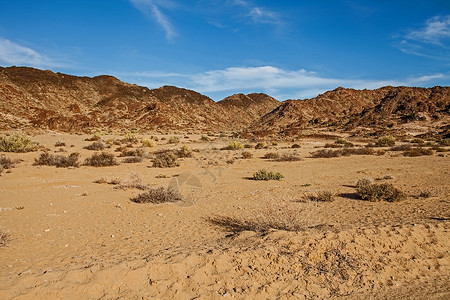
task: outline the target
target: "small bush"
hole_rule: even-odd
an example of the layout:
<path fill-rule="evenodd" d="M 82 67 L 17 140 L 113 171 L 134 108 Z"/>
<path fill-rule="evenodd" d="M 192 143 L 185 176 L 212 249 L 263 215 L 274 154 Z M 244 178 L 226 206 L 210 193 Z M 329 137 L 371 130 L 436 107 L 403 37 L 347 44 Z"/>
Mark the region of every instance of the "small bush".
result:
<path fill-rule="evenodd" d="M 296 148 L 300 148 L 302 147 L 298 144 L 294 144 L 290 147 L 294 149 Z"/>
<path fill-rule="evenodd" d="M 138 143 L 139 141 L 135 134 L 131 133 L 126 133 L 125 137 L 122 140 L 122 142 L 134 144 Z"/>
<path fill-rule="evenodd" d="M 166 153 L 160 153 L 155 156 L 153 160 L 153 167 L 164 168 L 176 167 L 179 166 L 179 165 L 177 161 L 178 157 L 173 153 L 172 152 L 168 152 Z"/>
<path fill-rule="evenodd" d="M 122 148 L 121 150 L 121 154 L 120 152 L 119 157 L 125 157 L 129 156 L 134 157 L 139 157 L 143 158 L 145 155 L 145 151 L 142 149 L 136 149 Z"/>
<path fill-rule="evenodd" d="M 411 140 L 410 143 L 417 144 L 425 144 L 425 141 L 419 138 L 415 138 Z"/>
<path fill-rule="evenodd" d="M 253 155 L 252 153 L 248 151 L 244 151 L 243 153 L 242 151 L 242 158 L 245 159 L 250 159 L 254 156 Z"/>
<path fill-rule="evenodd" d="M 266 181 L 271 180 L 280 180 L 284 178 L 284 177 L 281 173 L 277 172 L 276 173 L 271 171 L 271 172 L 266 171 L 268 170 L 262 169 L 254 173 L 252 179 L 255 180 L 262 180 Z"/>
<path fill-rule="evenodd" d="M 395 202 L 399 201 L 406 200 L 407 196 L 406 194 L 391 184 L 384 183 L 378 184 L 372 183 L 372 181 L 368 179 L 362 179 L 357 182 L 357 193 L 363 200 L 367 200 L 373 202 L 382 201 L 382 200 L 390 202 Z"/>
<path fill-rule="evenodd" d="M 403 155 L 409 157 L 414 157 L 426 155 L 431 155 L 434 153 L 433 150 L 424 148 L 414 148 L 408 151 L 403 152 Z"/>
<path fill-rule="evenodd" d="M 144 138 L 143 140 L 142 138 L 141 144 L 142 142 L 142 147 L 146 147 L 150 148 L 155 146 L 153 145 L 155 145 L 153 140 L 152 139 Z"/>
<path fill-rule="evenodd" d="M 244 148 L 243 144 L 240 142 L 234 140 L 229 142 L 228 146 L 227 146 L 221 149 L 224 150 L 239 150 Z"/>
<path fill-rule="evenodd" d="M 179 192 L 170 187 L 167 188 L 161 187 L 157 188 L 152 188 L 136 197 L 129 199 L 133 202 L 138 203 L 151 203 L 155 204 L 164 203 L 170 203 L 182 201 L 183 199 Z"/>
<path fill-rule="evenodd" d="M 253 145 L 251 144 L 244 144 L 244 148 L 247 149 L 253 148 Z"/>
<path fill-rule="evenodd" d="M 368 148 L 363 148 L 351 149 L 345 148 L 340 150 L 340 154 L 343 156 L 358 155 L 372 155 L 376 154 L 381 155 L 385 153 L 383 152 L 376 152 L 372 149 Z"/>
<path fill-rule="evenodd" d="M 176 136 L 171 136 L 168 140 L 168 142 L 166 143 L 171 144 L 175 144 L 179 143 L 180 138 Z"/>
<path fill-rule="evenodd" d="M 323 191 L 318 191 L 314 194 L 306 194 L 302 197 L 302 201 L 324 202 L 330 202 L 334 201 L 335 193 L 331 191 L 325 190 L 321 190 Z"/>
<path fill-rule="evenodd" d="M 13 134 L 9 136 L 0 136 L 0 151 L 3 152 L 7 152 L 22 153 L 26 152 L 35 151 L 37 148 L 37 144 L 32 141 L 28 136 L 19 134 Z"/>
<path fill-rule="evenodd" d="M 450 146 L 450 139 L 444 139 L 437 141 L 438 144 L 442 146 Z"/>
<path fill-rule="evenodd" d="M 6 169 L 10 169 L 14 167 L 14 162 L 9 158 L 8 158 L 4 155 L 0 155 L 0 168 L 1 170 Z"/>
<path fill-rule="evenodd" d="M 55 143 L 55 147 L 63 147 L 67 145 L 63 142 L 59 141 L 58 141 Z"/>
<path fill-rule="evenodd" d="M 184 145 L 177 150 L 176 149 L 175 154 L 176 154 L 178 158 L 188 158 L 193 156 L 192 152 L 189 148 L 188 146 Z"/>
<path fill-rule="evenodd" d="M 98 140 L 89 145 L 85 147 L 84 148 L 84 149 L 91 150 L 100 151 L 104 150 L 106 146 L 103 142 L 102 140 Z"/>
<path fill-rule="evenodd" d="M 375 145 L 377 147 L 385 147 L 394 146 L 395 144 L 395 138 L 388 136 L 382 136 L 376 140 Z"/>
<path fill-rule="evenodd" d="M 269 152 L 267 153 L 261 158 L 266 159 L 278 159 L 280 158 L 280 154 L 275 152 Z"/>
<path fill-rule="evenodd" d="M 72 153 L 67 157 L 60 155 L 50 154 L 46 152 L 40 155 L 39 158 L 35 159 L 34 165 L 42 165 L 55 166 L 59 168 L 62 167 L 64 168 L 69 167 L 79 167 L 80 163 L 78 161 L 80 154 L 78 153 Z"/>
<path fill-rule="evenodd" d="M 114 166 L 119 164 L 112 153 L 103 152 L 99 153 L 95 152 L 91 157 L 85 159 L 84 164 L 84 165 L 89 166 L 99 167 L 110 166 Z"/>

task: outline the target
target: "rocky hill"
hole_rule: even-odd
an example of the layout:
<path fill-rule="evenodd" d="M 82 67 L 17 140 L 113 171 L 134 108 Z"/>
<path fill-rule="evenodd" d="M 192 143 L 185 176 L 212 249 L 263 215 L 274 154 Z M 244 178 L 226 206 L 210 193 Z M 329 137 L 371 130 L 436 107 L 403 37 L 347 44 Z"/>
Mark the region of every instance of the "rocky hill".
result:
<path fill-rule="evenodd" d="M 374 90 L 358 90 L 338 88 L 307 100 L 288 100 L 281 103 L 266 94 L 235 94 L 217 102 L 194 91 L 171 86 L 166 86 L 151 90 L 147 88 L 123 82 L 112 76 L 80 77 L 23 67 L 0 68 L 0 129 L 22 128 L 27 126 L 71 132 L 84 132 L 96 129 L 188 130 L 203 131 L 240 131 L 250 133 L 281 133 L 287 135 L 297 134 L 306 128 L 329 127 L 336 129 L 352 130 L 359 127 L 384 127 L 395 128 L 404 124 L 420 123 L 427 126 L 434 123 L 433 128 L 449 128 L 450 108 L 450 87 L 417 88 L 405 87 L 385 87 Z"/>

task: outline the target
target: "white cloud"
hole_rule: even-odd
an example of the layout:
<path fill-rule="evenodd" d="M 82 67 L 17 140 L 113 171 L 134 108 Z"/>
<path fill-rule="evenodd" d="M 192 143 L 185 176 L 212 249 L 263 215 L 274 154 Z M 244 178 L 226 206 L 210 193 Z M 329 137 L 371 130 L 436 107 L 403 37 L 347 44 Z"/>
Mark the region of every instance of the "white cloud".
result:
<path fill-rule="evenodd" d="M 24 65 L 38 67 L 48 67 L 55 66 L 57 65 L 53 62 L 46 56 L 32 49 L 18 44 L 6 39 L 0 38 L 0 62 L 10 65 Z"/>
<path fill-rule="evenodd" d="M 165 1 L 143 0 L 129 0 L 138 10 L 154 19 L 162 28 L 165 31 L 166 39 L 170 41 L 176 36 L 176 32 L 174 27 L 170 21 L 165 14 L 161 11 L 160 7 L 174 7 L 174 3 L 170 1 Z"/>
<path fill-rule="evenodd" d="M 373 89 L 388 85 L 396 86 L 433 85 L 438 81 L 449 80 L 450 76 L 442 74 L 436 74 L 416 76 L 400 80 L 384 80 L 329 78 L 321 76 L 316 73 L 302 69 L 298 70 L 286 70 L 272 66 L 262 66 L 260 67 L 234 67 L 221 70 L 214 70 L 193 74 L 147 72 L 119 75 L 122 79 L 150 87 L 155 88 L 165 85 L 174 85 L 194 90 L 218 100 L 235 93 L 264 92 L 280 100 L 308 98 L 340 86 L 359 89 Z"/>
<path fill-rule="evenodd" d="M 450 15 L 445 16 L 436 16 L 431 18 L 427 20 L 425 26 L 418 30 L 412 31 L 406 35 L 406 39 L 419 41 L 439 45 L 443 45 L 444 41 L 450 38 Z"/>
<path fill-rule="evenodd" d="M 420 56 L 428 58 L 448 61 L 450 58 L 450 15 L 444 16 L 436 16 L 427 20 L 422 28 L 410 31 L 401 38 L 395 45 L 397 48 L 406 54 Z"/>
<path fill-rule="evenodd" d="M 260 23 L 271 24 L 279 26 L 283 25 L 282 21 L 278 14 L 264 7 L 254 6 L 250 1 L 238 0 L 234 0 L 230 3 L 235 6 L 241 7 L 246 10 L 245 16 L 249 16 L 254 23 Z"/>

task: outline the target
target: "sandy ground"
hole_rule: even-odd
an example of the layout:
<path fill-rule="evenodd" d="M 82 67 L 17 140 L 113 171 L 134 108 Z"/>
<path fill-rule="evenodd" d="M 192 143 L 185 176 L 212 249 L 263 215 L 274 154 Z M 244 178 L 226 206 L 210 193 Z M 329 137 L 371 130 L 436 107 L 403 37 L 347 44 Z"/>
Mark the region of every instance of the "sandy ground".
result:
<path fill-rule="evenodd" d="M 241 299 L 328 299 L 343 297 L 347 299 L 450 299 L 450 164 L 449 154 L 417 157 L 403 157 L 393 151 L 381 156 L 358 156 L 311 159 L 308 154 L 327 142 L 318 140 L 300 140 L 301 149 L 289 149 L 290 143 L 283 142 L 271 149 L 250 149 L 254 156 L 250 159 L 235 159 L 232 165 L 225 161 L 240 156 L 242 151 L 214 150 L 227 144 L 226 139 L 200 143 L 198 135 L 181 136 L 179 145 L 170 145 L 161 140 L 148 152 L 179 147 L 184 144 L 197 151 L 192 158 L 181 159 L 179 168 L 153 168 L 150 158 L 138 163 L 106 167 L 57 168 L 48 166 L 32 166 L 40 152 L 5 155 L 11 158 L 24 160 L 8 173 L 4 171 L 0 177 L 0 228 L 11 237 L 6 246 L 0 247 L 0 299 L 220 299 L 226 297 Z M 151 186 L 174 186 L 184 195 L 184 202 L 168 204 L 138 204 L 128 200 L 142 192 L 133 188 L 117 189 L 116 185 L 95 183 L 100 177 L 109 181 L 116 179 L 124 184 L 140 181 Z M 409 195 L 408 200 L 395 203 L 362 201 L 355 194 L 355 182 L 364 177 L 381 178 L 390 175 L 394 178 L 379 181 L 393 183 Z M 266 220 L 271 218 L 298 225 L 303 229 L 294 232 L 279 230 L 233 232 L 209 221 L 213 218 L 230 217 L 240 220 Z M 86 135 L 49 134 L 32 137 L 53 152 L 61 147 L 54 147 L 56 141 L 66 142 L 65 154 L 78 151 L 83 160 L 94 152 L 82 148 L 92 142 L 84 141 Z M 338 194 L 334 202 L 300 202 L 302 195 L 319 190 L 332 190 Z M 296 151 L 304 159 L 294 162 L 276 162 L 260 159 L 264 154 L 273 151 L 283 153 Z M 248 179 L 260 168 L 281 172 L 286 177 L 281 181 L 256 181 Z M 427 198 L 417 196 L 427 187 L 433 195 Z M 155 178 L 162 173 L 168 178 Z"/>

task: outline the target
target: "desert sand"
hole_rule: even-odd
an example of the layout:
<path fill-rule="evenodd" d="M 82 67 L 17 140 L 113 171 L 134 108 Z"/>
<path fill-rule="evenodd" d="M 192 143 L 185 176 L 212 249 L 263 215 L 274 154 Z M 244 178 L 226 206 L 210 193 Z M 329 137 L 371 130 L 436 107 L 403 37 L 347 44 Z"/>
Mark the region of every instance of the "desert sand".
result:
<path fill-rule="evenodd" d="M 164 149 L 177 149 L 184 144 L 193 150 L 193 157 L 180 159 L 180 166 L 172 168 L 153 168 L 150 157 L 138 163 L 124 163 L 110 167 L 57 168 L 52 166 L 37 166 L 32 164 L 42 151 L 23 153 L 4 153 L 8 158 L 23 160 L 8 172 L 3 172 L 0 177 L 0 229 L 8 234 L 8 241 L 0 250 L 0 299 L 220 299 L 224 298 L 249 299 L 450 299 L 450 162 L 448 153 L 408 158 L 390 150 L 383 155 L 360 155 L 332 158 L 312 158 L 309 154 L 330 141 L 317 139 L 302 139 L 294 141 L 302 147 L 292 150 L 293 141 L 281 141 L 267 149 L 219 150 L 229 142 L 229 137 L 213 137 L 211 142 L 201 141 L 197 134 L 181 134 L 179 144 L 168 144 L 161 134 L 155 147 L 144 149 L 149 153 Z M 408 200 L 397 202 L 371 202 L 360 199 L 355 192 L 355 182 L 367 177 L 394 184 L 408 195 Z M 91 135 L 68 135 L 49 131 L 31 137 L 44 147 L 64 155 L 79 151 L 82 161 L 94 152 L 82 148 L 92 143 L 84 140 Z M 143 192 L 133 187 L 136 183 L 157 187 L 173 187 L 181 193 L 184 200 L 176 203 L 136 203 L 129 200 Z M 211 220 L 226 220 L 257 221 L 275 220 L 295 225 L 298 230 L 234 230 Z M 282 173 L 285 178 L 280 181 L 251 181 L 252 174 L 261 168 Z M 336 195 L 333 202 L 303 201 L 303 195 L 321 190 L 333 191 Z M 279 162 L 260 158 L 268 152 L 296 153 L 301 157 L 300 161 Z M 241 159 L 244 150 L 254 154 L 250 159 Z M 65 147 L 54 147 L 57 141 L 66 143 Z M 103 140 L 120 136 L 106 135 Z M 421 196 L 425 189 L 430 193 L 425 197 Z"/>

